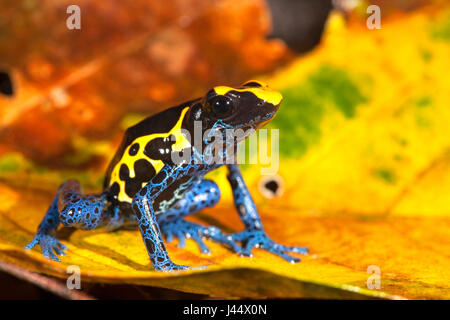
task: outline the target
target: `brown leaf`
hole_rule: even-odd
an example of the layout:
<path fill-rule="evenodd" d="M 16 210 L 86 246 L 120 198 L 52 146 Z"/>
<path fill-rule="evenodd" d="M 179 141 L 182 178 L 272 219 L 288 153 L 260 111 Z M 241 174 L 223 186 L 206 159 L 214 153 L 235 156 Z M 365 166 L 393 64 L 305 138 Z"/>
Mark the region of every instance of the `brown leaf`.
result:
<path fill-rule="evenodd" d="M 61 162 L 78 136 L 94 139 L 111 138 L 117 131 L 117 125 L 125 112 L 134 111 L 152 113 L 205 93 L 214 83 L 242 83 L 250 75 L 271 70 L 286 59 L 287 48 L 278 41 L 265 39 L 270 27 L 269 15 L 263 0 L 242 0 L 237 8 L 232 0 L 215 2 L 195 0 L 179 1 L 171 0 L 163 1 L 133 0 L 108 2 L 78 1 L 81 12 L 81 30 L 68 30 L 65 23 L 68 16 L 65 12 L 70 2 L 30 1 L 28 5 L 16 6 L 12 0 L 0 3 L 0 20 L 5 31 L 0 38 L 0 69 L 9 72 L 14 84 L 15 94 L 12 98 L 0 96 L 0 139 L 6 144 L 24 153 L 31 159 L 48 164 Z M 45 131 L 38 125 L 43 121 L 47 122 L 47 132 L 59 131 L 61 144 L 55 143 L 49 150 Z M 24 117 L 28 118 L 27 130 L 23 130 L 22 122 Z M 16 136 L 22 136 L 19 144 Z"/>

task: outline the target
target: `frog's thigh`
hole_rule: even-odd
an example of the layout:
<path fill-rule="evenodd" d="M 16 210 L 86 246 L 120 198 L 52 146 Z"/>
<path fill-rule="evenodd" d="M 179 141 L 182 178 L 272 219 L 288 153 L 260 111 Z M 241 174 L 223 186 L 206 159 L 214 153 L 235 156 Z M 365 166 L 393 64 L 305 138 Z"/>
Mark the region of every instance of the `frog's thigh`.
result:
<path fill-rule="evenodd" d="M 176 220 L 199 211 L 207 207 L 211 207 L 216 205 L 220 198 L 220 189 L 214 181 L 203 179 L 188 190 L 184 192 L 181 199 L 179 200 L 166 211 L 157 216 L 158 223 L 164 223 Z"/>

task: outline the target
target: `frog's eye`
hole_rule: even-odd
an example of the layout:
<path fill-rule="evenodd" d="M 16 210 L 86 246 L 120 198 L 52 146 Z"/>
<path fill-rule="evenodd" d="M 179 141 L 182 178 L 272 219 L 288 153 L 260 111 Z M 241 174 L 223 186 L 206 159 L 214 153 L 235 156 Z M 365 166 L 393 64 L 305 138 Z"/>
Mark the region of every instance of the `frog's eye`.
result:
<path fill-rule="evenodd" d="M 209 100 L 208 103 L 210 106 L 211 111 L 219 117 L 224 117 L 230 114 L 232 110 L 233 103 L 231 99 L 228 97 L 221 95 L 217 95 Z"/>

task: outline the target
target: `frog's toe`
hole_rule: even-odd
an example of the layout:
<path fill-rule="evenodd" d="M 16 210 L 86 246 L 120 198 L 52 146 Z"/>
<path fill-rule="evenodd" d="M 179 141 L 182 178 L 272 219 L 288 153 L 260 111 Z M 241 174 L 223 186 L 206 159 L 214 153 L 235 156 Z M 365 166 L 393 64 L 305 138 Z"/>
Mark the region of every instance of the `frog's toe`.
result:
<path fill-rule="evenodd" d="M 37 244 L 39 243 L 38 238 L 37 240 L 37 235 L 33 240 L 24 247 L 25 249 L 30 250 Z"/>
<path fill-rule="evenodd" d="M 200 250 L 203 254 L 210 254 L 211 252 L 211 251 L 204 242 L 201 236 L 197 233 L 195 235 L 194 233 L 191 237 L 197 244 Z"/>
<path fill-rule="evenodd" d="M 291 246 L 287 246 L 281 245 L 270 239 L 264 231 L 260 230 L 246 230 L 232 235 L 232 239 L 239 242 L 243 242 L 243 248 L 241 252 L 241 256 L 252 257 L 252 248 L 260 248 L 278 256 L 292 263 L 295 263 L 301 261 L 299 258 L 291 256 L 287 252 L 306 254 L 308 253 L 308 249 L 304 247 Z"/>
<path fill-rule="evenodd" d="M 241 256 L 246 257 L 253 257 L 252 250 L 254 248 L 259 246 L 258 239 L 254 238 L 250 238 L 245 244 L 242 249 L 240 253 Z"/>
<path fill-rule="evenodd" d="M 68 247 L 59 241 L 58 242 L 58 247 L 59 245 L 60 249 L 65 250 L 68 250 Z M 63 252 L 65 254 L 64 250 Z"/>
<path fill-rule="evenodd" d="M 173 265 L 170 268 L 170 270 L 164 270 L 167 271 L 174 271 L 187 270 L 191 269 L 191 267 L 182 265 L 175 264 L 171 264 Z"/>
<path fill-rule="evenodd" d="M 237 244 L 236 243 L 232 238 L 230 235 L 226 235 L 218 228 L 214 226 L 208 226 L 210 227 L 206 227 L 203 231 L 203 236 L 216 242 L 220 244 L 223 244 L 227 246 L 232 249 L 235 253 L 239 253 L 242 251 L 242 247 Z"/>
<path fill-rule="evenodd" d="M 178 232 L 175 232 L 175 236 L 179 239 L 178 246 L 180 248 L 185 248 L 186 246 L 186 238 L 190 238 L 196 242 L 201 252 L 205 254 L 210 254 L 211 252 L 210 250 L 204 242 L 199 232 L 195 232 L 189 233 L 190 232 L 185 233 L 180 231 L 176 231 Z"/>
<path fill-rule="evenodd" d="M 305 247 L 293 246 L 280 246 L 282 247 L 282 251 L 292 252 L 294 253 L 298 253 L 303 255 L 307 255 L 309 253 L 309 249 Z"/>
<path fill-rule="evenodd" d="M 273 246 L 267 249 L 267 250 L 272 253 L 282 258 L 291 263 L 296 263 L 301 261 L 301 259 L 297 257 L 290 256 L 290 255 L 286 253 L 280 248 L 282 246 L 277 247 Z"/>
<path fill-rule="evenodd" d="M 55 255 L 51 249 L 46 249 L 41 251 L 43 251 L 43 256 L 48 259 L 58 262 L 61 262 L 61 260 Z"/>
<path fill-rule="evenodd" d="M 164 235 L 165 237 L 167 242 L 172 242 L 174 238 L 174 236 L 172 232 L 168 233 L 165 233 Z"/>
<path fill-rule="evenodd" d="M 182 265 L 179 265 L 172 262 L 170 262 L 160 266 L 155 266 L 155 270 L 160 271 L 169 272 L 174 271 L 187 270 L 191 269 L 191 267 Z"/>
<path fill-rule="evenodd" d="M 212 226 L 207 227 L 183 220 L 179 220 L 161 225 L 161 230 L 169 243 L 176 236 L 179 240 L 178 247 L 185 248 L 185 239 L 189 238 L 195 241 L 199 247 L 200 251 L 205 254 L 209 254 L 212 252 L 203 241 L 204 238 L 211 240 L 217 243 L 226 245 L 236 252 L 240 252 L 241 248 L 229 237 L 222 233 L 222 232 L 219 228 Z"/>
<path fill-rule="evenodd" d="M 178 240 L 178 248 L 185 248 L 186 246 L 186 236 L 184 234 L 180 234 L 177 236 Z"/>
<path fill-rule="evenodd" d="M 172 242 L 176 237 L 178 240 L 178 247 L 180 248 L 184 248 L 186 245 L 186 235 L 175 228 L 168 228 L 162 227 L 161 230 L 165 237 L 167 242 Z"/>
<path fill-rule="evenodd" d="M 52 236 L 43 234 L 38 234 L 29 244 L 24 247 L 27 249 L 32 249 L 36 244 L 40 245 L 43 256 L 48 259 L 55 261 L 60 262 L 60 260 L 57 256 L 58 254 L 62 256 L 66 254 L 63 250 L 67 250 L 67 247 L 63 244 L 56 238 Z"/>
<path fill-rule="evenodd" d="M 61 256 L 62 256 L 66 255 L 65 251 L 62 249 L 58 247 L 53 247 L 53 249 L 56 253 L 57 254 Z"/>

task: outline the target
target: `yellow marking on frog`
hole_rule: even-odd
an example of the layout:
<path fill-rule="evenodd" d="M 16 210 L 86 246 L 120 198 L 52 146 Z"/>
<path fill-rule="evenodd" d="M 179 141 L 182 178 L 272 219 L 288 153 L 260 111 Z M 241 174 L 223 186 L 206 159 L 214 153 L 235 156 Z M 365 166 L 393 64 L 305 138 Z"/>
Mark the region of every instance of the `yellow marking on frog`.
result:
<path fill-rule="evenodd" d="M 238 89 L 232 87 L 224 86 L 217 86 L 213 88 L 215 92 L 220 95 L 224 95 L 230 91 L 246 92 L 250 92 L 256 95 L 258 98 L 274 105 L 278 105 L 282 101 L 282 97 L 281 93 L 268 87 L 266 84 L 259 81 L 254 80 L 250 80 L 245 83 L 255 82 L 261 85 L 261 87 L 250 87 Z"/>
<path fill-rule="evenodd" d="M 179 151 L 190 146 L 190 143 L 182 133 L 181 128 L 182 122 L 187 111 L 188 111 L 189 107 L 185 107 L 182 111 L 178 120 L 174 127 L 168 133 L 156 133 L 139 137 L 132 141 L 124 151 L 121 158 L 115 166 L 111 174 L 110 186 L 116 182 L 119 184 L 120 188 L 118 196 L 118 200 L 124 202 L 132 202 L 132 200 L 125 192 L 125 182 L 119 178 L 119 173 L 121 165 L 124 164 L 129 168 L 130 178 L 135 178 L 134 164 L 137 160 L 144 159 L 150 162 L 154 168 L 156 173 L 157 173 L 163 168 L 164 164 L 162 160 L 155 160 L 150 158 L 144 154 L 145 147 L 147 143 L 156 138 L 161 138 L 168 137 L 173 134 L 176 138 L 175 142 L 172 146 L 172 150 Z M 130 155 L 129 150 L 134 143 L 139 143 L 139 151 L 134 155 Z M 145 186 L 145 182 L 142 186 Z"/>

